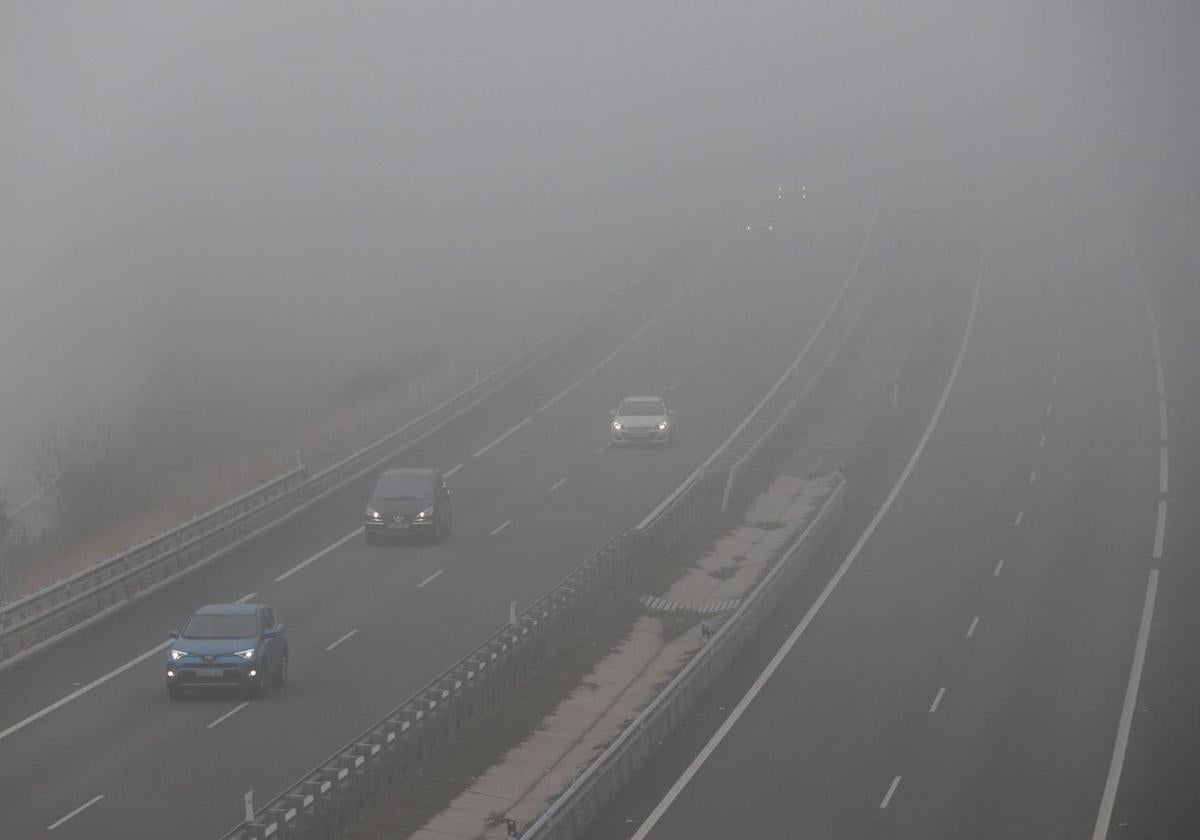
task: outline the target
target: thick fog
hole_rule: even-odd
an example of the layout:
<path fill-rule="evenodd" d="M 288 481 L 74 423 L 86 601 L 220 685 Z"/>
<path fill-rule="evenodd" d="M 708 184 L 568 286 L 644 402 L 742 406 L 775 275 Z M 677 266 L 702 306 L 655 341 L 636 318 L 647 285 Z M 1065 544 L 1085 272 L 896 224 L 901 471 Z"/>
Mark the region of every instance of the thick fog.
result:
<path fill-rule="evenodd" d="M 540 334 L 616 280 L 640 272 L 694 224 L 714 226 L 736 216 L 777 183 L 822 182 L 862 190 L 905 162 L 965 171 L 985 160 L 1015 167 L 1047 153 L 1045 145 L 1123 127 L 1113 140 L 1126 152 L 1153 137 L 1156 160 L 1188 160 L 1184 136 L 1197 137 L 1194 80 L 1178 68 L 1195 66 L 1196 16 L 1189 8 L 995 3 L 665 3 L 111 2 L 5 3 L 0 13 L 0 481 L 16 503 L 38 486 L 33 454 L 48 429 L 76 436 L 136 425 L 161 441 L 192 445 L 196 416 L 217 436 L 275 424 L 367 369 L 401 368 L 450 354 L 495 360 Z M 1169 49 L 1139 48 L 1140 36 Z"/>

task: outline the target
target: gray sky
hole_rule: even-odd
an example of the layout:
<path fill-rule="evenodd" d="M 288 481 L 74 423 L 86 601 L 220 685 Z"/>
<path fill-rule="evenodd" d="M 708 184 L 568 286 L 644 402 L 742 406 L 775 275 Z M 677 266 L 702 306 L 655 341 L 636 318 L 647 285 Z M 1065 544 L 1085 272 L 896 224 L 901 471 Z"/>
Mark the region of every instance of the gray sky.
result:
<path fill-rule="evenodd" d="M 1033 146 L 1046 131 L 1086 134 L 1099 125 L 1132 125 L 1126 145 L 1160 135 L 1159 159 L 1184 155 L 1182 137 L 1196 137 L 1194 14 L 1186 2 L 1154 6 L 1021 3 L 668 3 L 118 2 L 96 3 L 6 2 L 0 10 L 0 360 L 0 486 L 21 484 L 22 451 L 32 430 L 49 418 L 122 417 L 136 405 L 148 376 L 187 362 L 217 400 L 267 383 L 298 390 L 332 382 L 363 364 L 394 362 L 423 348 L 521 317 L 538 300 L 561 301 L 635 270 L 693 220 L 733 213 L 778 181 L 870 181 L 908 155 L 969 167 L 970 149 Z M 1173 115 L 1160 134 L 1146 128 L 1163 113 Z"/>

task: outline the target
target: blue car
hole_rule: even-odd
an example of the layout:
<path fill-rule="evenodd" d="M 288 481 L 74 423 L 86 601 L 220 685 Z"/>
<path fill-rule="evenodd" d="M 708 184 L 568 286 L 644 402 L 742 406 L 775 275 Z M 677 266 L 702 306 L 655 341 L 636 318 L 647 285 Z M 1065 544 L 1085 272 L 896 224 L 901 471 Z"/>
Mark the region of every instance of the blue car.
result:
<path fill-rule="evenodd" d="M 261 696 L 268 684 L 283 685 L 287 679 L 289 651 L 283 625 L 279 623 L 271 607 L 263 604 L 218 604 L 201 607 L 180 630 L 169 634 L 176 640 L 167 653 L 165 678 L 168 697 L 173 700 L 179 698 L 185 689 L 222 687 L 238 689 L 253 697 Z"/>

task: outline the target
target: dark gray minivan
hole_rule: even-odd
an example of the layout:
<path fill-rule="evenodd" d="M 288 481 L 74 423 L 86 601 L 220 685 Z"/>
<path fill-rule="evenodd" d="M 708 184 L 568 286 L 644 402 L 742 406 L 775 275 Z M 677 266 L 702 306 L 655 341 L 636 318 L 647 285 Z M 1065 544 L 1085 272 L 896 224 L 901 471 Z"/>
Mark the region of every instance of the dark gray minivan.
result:
<path fill-rule="evenodd" d="M 443 474 L 438 469 L 410 468 L 388 469 L 381 475 L 373 492 L 367 501 L 364 529 L 366 543 L 373 545 L 384 539 L 396 537 L 425 536 L 436 542 L 450 533 L 452 520 L 450 492 Z"/>

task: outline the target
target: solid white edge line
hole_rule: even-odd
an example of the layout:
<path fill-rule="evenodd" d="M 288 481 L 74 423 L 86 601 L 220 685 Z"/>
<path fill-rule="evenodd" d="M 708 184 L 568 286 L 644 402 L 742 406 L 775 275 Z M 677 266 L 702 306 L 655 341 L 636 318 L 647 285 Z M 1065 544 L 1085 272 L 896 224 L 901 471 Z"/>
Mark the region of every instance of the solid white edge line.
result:
<path fill-rule="evenodd" d="M 1128 683 L 1121 712 L 1111 761 L 1093 833 L 1093 840 L 1105 840 L 1108 833 L 1127 748 L 1144 664 L 1155 604 L 1159 571 L 1152 569 L 1149 573 L 1142 614 Z"/>
<path fill-rule="evenodd" d="M 886 793 L 879 806 L 880 809 L 886 809 L 888 806 L 901 780 L 901 776 L 897 775 L 893 779 Z"/>
<path fill-rule="evenodd" d="M 0 732 L 0 740 L 5 738 L 81 696 L 171 646 L 173 639 L 168 640 L 154 647 L 115 669 L 85 685 L 35 713 L 12 725 Z"/>
<path fill-rule="evenodd" d="M 250 601 L 257 596 L 258 592 L 252 592 L 245 595 L 238 599 L 235 603 L 240 604 L 246 603 Z"/>
<path fill-rule="evenodd" d="M 105 795 L 98 795 L 47 827 L 46 831 L 52 831 L 83 811 L 103 799 Z"/>
<path fill-rule="evenodd" d="M 473 458 L 481 456 L 496 446 L 530 422 L 531 417 L 526 417 L 488 444 L 473 454 Z"/>
<path fill-rule="evenodd" d="M 973 637 L 974 633 L 978 626 L 980 620 L 978 616 L 975 616 L 971 622 L 969 627 L 966 632 L 965 636 L 969 638 Z"/>
<path fill-rule="evenodd" d="M 938 690 L 932 703 L 929 709 L 929 713 L 935 713 L 939 707 L 945 693 L 946 689 L 943 685 Z"/>
<path fill-rule="evenodd" d="M 568 386 L 546 403 L 538 409 L 539 413 L 547 410 L 573 391 L 583 383 L 584 379 L 581 377 Z"/>
<path fill-rule="evenodd" d="M 1167 408 L 1165 399 L 1159 399 L 1159 406 L 1160 441 L 1164 443 L 1168 442 L 1168 431 Z"/>
<path fill-rule="evenodd" d="M 285 572 L 274 578 L 274 582 L 281 582 L 316 561 L 327 555 L 355 537 L 359 536 L 363 531 L 363 526 L 359 526 L 354 530 L 312 556 Z"/>
<path fill-rule="evenodd" d="M 417 588 L 423 588 L 443 574 L 444 569 L 440 569 L 435 572 L 419 583 Z"/>
<path fill-rule="evenodd" d="M 1167 445 L 1160 445 L 1160 470 L 1159 493 L 1165 495 L 1168 493 L 1169 483 L 1169 453 Z"/>
<path fill-rule="evenodd" d="M 1156 360 L 1156 374 L 1158 395 L 1160 399 L 1166 399 L 1165 378 L 1162 363 Z"/>
<path fill-rule="evenodd" d="M 554 492 L 558 489 L 567 481 L 566 476 L 551 485 L 548 492 Z"/>
<path fill-rule="evenodd" d="M 326 646 L 325 651 L 329 652 L 358 633 L 358 629 L 356 628 L 348 632 L 327 646 Z"/>
<path fill-rule="evenodd" d="M 929 422 L 914 451 L 890 492 L 866 528 L 803 617 L 752 685 L 709 740 L 629 840 L 644 840 L 682 791 L 724 739 L 787 656 L 848 572 L 903 488 L 925 449 L 940 419 L 962 365 L 975 320 L 982 284 L 983 241 L 981 244 L 977 280 L 961 344 L 949 377 Z"/>
<path fill-rule="evenodd" d="M 452 476 L 462 469 L 465 465 L 461 463 L 454 466 L 456 467 L 451 468 L 444 473 L 444 477 L 448 478 Z"/>
<path fill-rule="evenodd" d="M 1163 551 L 1164 547 L 1167 512 L 1166 500 L 1159 500 L 1157 508 L 1157 517 L 1153 553 L 1153 559 L 1157 560 L 1162 558 Z"/>
<path fill-rule="evenodd" d="M 248 701 L 244 701 L 233 708 L 210 723 L 206 725 L 206 729 L 212 729 L 226 720 L 233 715 L 245 708 L 249 705 Z"/>
<path fill-rule="evenodd" d="M 513 520 L 509 519 L 493 530 L 490 534 L 490 536 L 494 536 L 498 534 L 510 525 L 512 524 Z"/>

